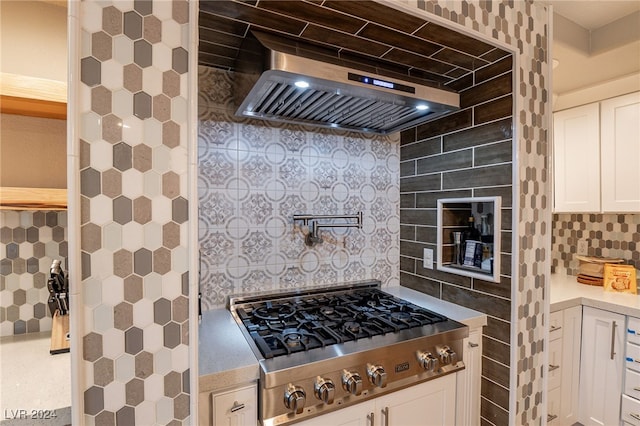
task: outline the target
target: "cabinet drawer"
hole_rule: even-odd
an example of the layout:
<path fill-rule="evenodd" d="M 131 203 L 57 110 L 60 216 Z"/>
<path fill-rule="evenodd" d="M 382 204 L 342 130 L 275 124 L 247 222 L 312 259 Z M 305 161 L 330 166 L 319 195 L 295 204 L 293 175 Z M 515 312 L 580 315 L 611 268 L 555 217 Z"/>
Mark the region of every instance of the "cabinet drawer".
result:
<path fill-rule="evenodd" d="M 635 343 L 640 345 L 640 318 L 628 317 L 627 336 L 627 341 L 630 342 Z"/>
<path fill-rule="evenodd" d="M 213 404 L 213 425 L 216 426 L 252 426 L 257 424 L 257 390 L 255 384 L 247 387 L 232 390 L 228 392 L 212 394 Z"/>
<path fill-rule="evenodd" d="M 626 355 L 625 359 L 627 368 L 640 372 L 640 346 L 628 342 L 626 345 Z"/>
<path fill-rule="evenodd" d="M 548 391 L 547 412 L 547 425 L 554 425 L 559 424 L 560 411 L 560 407 L 561 389 L 558 387 Z"/>
<path fill-rule="evenodd" d="M 558 339 L 550 341 L 549 346 L 549 354 L 548 377 L 548 389 L 553 389 L 560 386 L 561 382 L 562 370 L 561 366 L 562 358 L 562 339 Z"/>
<path fill-rule="evenodd" d="M 622 395 L 621 413 L 621 417 L 623 421 L 635 426 L 640 426 L 640 401 L 630 397 L 626 395 Z"/>
<path fill-rule="evenodd" d="M 626 368 L 625 373 L 625 394 L 633 397 L 640 400 L 640 373 Z"/>
<path fill-rule="evenodd" d="M 550 314 L 549 329 L 549 339 L 554 340 L 562 337 L 563 312 L 562 309 L 561 311 L 557 311 Z"/>

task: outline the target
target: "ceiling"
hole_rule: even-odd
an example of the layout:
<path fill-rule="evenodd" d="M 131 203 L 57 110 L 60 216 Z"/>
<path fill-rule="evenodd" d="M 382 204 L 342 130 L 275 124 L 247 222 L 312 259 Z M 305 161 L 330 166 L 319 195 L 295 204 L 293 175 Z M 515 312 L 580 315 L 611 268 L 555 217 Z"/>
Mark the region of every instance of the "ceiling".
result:
<path fill-rule="evenodd" d="M 588 30 L 594 30 L 611 23 L 621 18 L 640 10 L 640 1 L 630 0 L 625 0 L 621 1 L 615 0 L 551 0 L 548 3 L 554 6 L 554 12 L 559 14 Z"/>
<path fill-rule="evenodd" d="M 558 61 L 553 73 L 553 95 L 561 95 L 626 76 L 640 73 L 640 1 L 634 0 L 619 1 L 613 0 L 606 1 L 598 0 L 552 0 L 543 2 L 554 6 L 554 37 L 551 56 Z"/>
<path fill-rule="evenodd" d="M 470 86 L 472 82 L 472 71 L 504 57 L 507 53 L 493 46 L 415 16 L 372 1 L 340 0 L 270 1 L 200 0 L 199 27 L 200 44 L 199 53 L 199 64 L 232 70 L 244 38 L 254 29 L 276 34 L 307 45 L 316 54 L 357 61 L 375 68 L 377 73 L 395 78 L 405 75 L 421 79 L 422 83 L 458 91 Z"/>

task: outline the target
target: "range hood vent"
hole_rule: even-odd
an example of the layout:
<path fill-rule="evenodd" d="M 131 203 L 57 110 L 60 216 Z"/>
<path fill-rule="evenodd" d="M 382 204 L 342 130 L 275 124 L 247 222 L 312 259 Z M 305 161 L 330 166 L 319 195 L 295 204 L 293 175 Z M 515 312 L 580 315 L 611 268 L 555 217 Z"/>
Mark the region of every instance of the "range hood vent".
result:
<path fill-rule="evenodd" d="M 248 38 L 236 63 L 235 87 L 236 115 L 261 119 L 380 134 L 394 133 L 420 124 L 459 109 L 459 95 L 454 92 L 418 84 L 408 79 L 391 78 L 370 72 L 373 67 L 369 64 L 361 64 L 323 55 L 316 49 L 305 49 L 300 43 L 265 33 L 253 32 L 254 38 Z"/>

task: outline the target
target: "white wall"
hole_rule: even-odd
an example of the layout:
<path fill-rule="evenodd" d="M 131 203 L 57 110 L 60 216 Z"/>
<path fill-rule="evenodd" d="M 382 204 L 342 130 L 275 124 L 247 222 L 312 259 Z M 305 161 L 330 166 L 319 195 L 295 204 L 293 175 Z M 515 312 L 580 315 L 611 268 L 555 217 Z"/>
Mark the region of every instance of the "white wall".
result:
<path fill-rule="evenodd" d="M 621 78 L 604 82 L 582 89 L 558 95 L 554 95 L 553 110 L 554 112 L 598 101 L 638 91 L 640 91 L 640 73 L 636 73 Z"/>
<path fill-rule="evenodd" d="M 0 2 L 0 49 L 1 53 L 0 72 L 11 73 L 67 82 L 67 9 L 47 3 L 38 1 L 4 1 Z"/>

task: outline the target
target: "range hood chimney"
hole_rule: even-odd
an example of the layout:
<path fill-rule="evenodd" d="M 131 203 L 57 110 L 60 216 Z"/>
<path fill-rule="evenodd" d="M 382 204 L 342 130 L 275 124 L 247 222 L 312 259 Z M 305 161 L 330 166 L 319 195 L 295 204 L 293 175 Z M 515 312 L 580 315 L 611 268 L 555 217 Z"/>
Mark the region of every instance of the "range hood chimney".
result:
<path fill-rule="evenodd" d="M 248 36 L 236 63 L 235 88 L 234 93 L 238 116 L 379 134 L 394 133 L 420 124 L 459 109 L 459 95 L 455 92 L 418 84 L 408 76 L 402 79 L 386 77 L 375 73 L 376 69 L 372 65 L 323 54 L 320 48 L 310 46 L 270 34 L 253 31 L 255 38 Z"/>

